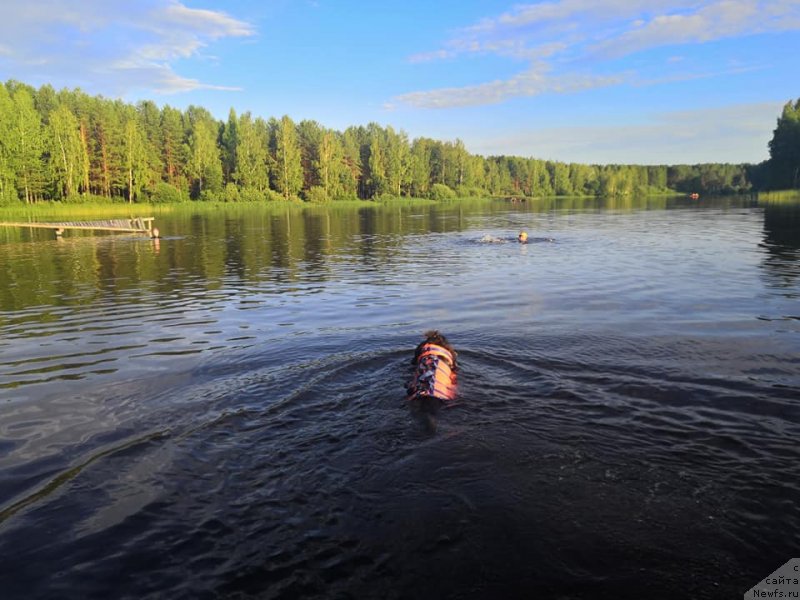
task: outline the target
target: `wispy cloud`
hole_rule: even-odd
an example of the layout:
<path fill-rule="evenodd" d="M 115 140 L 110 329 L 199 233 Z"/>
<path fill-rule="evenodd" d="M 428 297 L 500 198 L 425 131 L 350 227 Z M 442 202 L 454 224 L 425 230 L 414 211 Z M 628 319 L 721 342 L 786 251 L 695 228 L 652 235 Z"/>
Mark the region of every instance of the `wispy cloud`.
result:
<path fill-rule="evenodd" d="M 252 25 L 220 11 L 190 8 L 176 0 L 145 0 L 135 3 L 119 0 L 39 0 L 25 3 L 10 3 L 4 7 L 0 30 L 4 51 L 0 53 L 0 66 L 5 73 L 25 72 L 25 80 L 34 79 L 96 84 L 102 80 L 102 91 L 122 95 L 133 88 L 146 89 L 159 93 L 174 93 L 199 89 L 239 89 L 204 82 L 180 75 L 176 70 L 177 60 L 202 58 L 199 52 L 208 45 L 221 39 L 253 36 L 255 31 Z"/>
<path fill-rule="evenodd" d="M 597 162 L 597 156 L 603 156 L 602 163 L 642 164 L 642 157 L 647 157 L 647 164 L 681 164 L 707 162 L 710 155 L 715 162 L 759 162 L 768 156 L 764 134 L 772 126 L 781 107 L 780 102 L 732 105 L 710 109 L 675 111 L 652 114 L 636 124 L 625 125 L 560 127 L 519 130 L 513 133 L 468 143 L 471 151 L 486 155 L 507 153 L 513 147 L 516 154 L 546 159 L 588 163 Z"/>
<path fill-rule="evenodd" d="M 499 80 L 478 85 L 458 88 L 446 88 L 437 90 L 411 93 L 399 96 L 396 101 L 424 108 L 439 108 L 463 106 L 474 106 L 500 103 L 510 97 L 533 96 L 547 92 L 566 93 L 618 84 L 622 82 L 627 75 L 601 76 L 583 75 L 574 73 L 557 76 L 550 75 L 546 66 L 540 64 L 507 80 Z"/>
<path fill-rule="evenodd" d="M 702 6 L 693 11 L 682 14 L 659 14 L 648 20 L 642 21 L 616 37 L 604 40 L 594 46 L 595 50 L 606 52 L 613 56 L 622 56 L 650 48 L 671 45 L 693 44 L 746 35 L 795 29 L 800 26 L 800 3 L 795 0 L 771 0 L 767 2 L 755 0 L 722 0 Z"/>
<path fill-rule="evenodd" d="M 750 35 L 800 29 L 800 0 L 555 0 L 548 2 L 516 5 L 509 11 L 459 30 L 438 49 L 417 53 L 408 59 L 413 63 L 458 59 L 478 55 L 491 55 L 528 63 L 522 71 L 508 79 L 455 88 L 414 91 L 399 96 L 391 102 L 426 108 L 438 108 L 496 103 L 515 97 L 536 95 L 547 92 L 567 93 L 644 79 L 626 70 L 616 73 L 618 59 L 649 49 L 668 46 L 681 46 Z M 607 75 L 587 76 L 586 64 L 593 66 L 592 71 Z M 681 61 L 666 59 L 675 68 Z"/>

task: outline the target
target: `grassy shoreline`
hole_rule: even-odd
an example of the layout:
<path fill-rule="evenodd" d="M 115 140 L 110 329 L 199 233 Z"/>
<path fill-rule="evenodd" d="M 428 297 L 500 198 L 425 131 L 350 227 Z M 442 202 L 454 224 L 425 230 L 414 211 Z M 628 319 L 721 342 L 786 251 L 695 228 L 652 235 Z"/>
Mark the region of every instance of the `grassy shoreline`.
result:
<path fill-rule="evenodd" d="M 96 203 L 92 202 L 76 203 L 42 202 L 28 205 L 20 203 L 0 206 L 0 221 L 24 218 L 71 218 L 85 217 L 92 218 L 115 217 L 126 217 L 131 218 L 167 214 L 186 211 L 227 210 L 269 210 L 371 207 L 389 205 L 415 205 L 436 204 L 437 201 L 424 198 L 387 198 L 378 200 L 346 200 L 317 203 L 294 201 L 242 202 L 204 202 L 194 201 L 178 203 Z"/>
<path fill-rule="evenodd" d="M 131 218 L 169 214 L 187 211 L 200 212 L 210 210 L 276 210 L 344 208 L 357 208 L 383 206 L 406 206 L 440 204 L 447 205 L 462 202 L 488 202 L 508 200 L 504 197 L 487 196 L 485 197 L 451 198 L 436 200 L 425 198 L 385 197 L 374 200 L 345 200 L 316 203 L 295 201 L 243 202 L 210 202 L 190 201 L 179 203 L 121 203 L 95 202 L 77 203 L 43 202 L 28 205 L 19 203 L 8 205 L 0 205 L 0 222 L 24 219 L 48 219 L 123 217 Z M 800 201 L 800 190 L 781 190 L 759 193 L 759 201 Z M 529 197 L 519 196 L 519 200 L 527 202 L 545 202 L 569 199 L 591 201 L 598 200 L 597 196 L 563 196 Z M 670 190 L 644 195 L 658 199 L 679 198 L 686 195 Z"/>
<path fill-rule="evenodd" d="M 800 201 L 800 190 L 794 190 L 790 189 L 788 190 L 778 190 L 758 193 L 758 199 L 760 203 L 762 201 L 767 202 L 795 202 Z"/>

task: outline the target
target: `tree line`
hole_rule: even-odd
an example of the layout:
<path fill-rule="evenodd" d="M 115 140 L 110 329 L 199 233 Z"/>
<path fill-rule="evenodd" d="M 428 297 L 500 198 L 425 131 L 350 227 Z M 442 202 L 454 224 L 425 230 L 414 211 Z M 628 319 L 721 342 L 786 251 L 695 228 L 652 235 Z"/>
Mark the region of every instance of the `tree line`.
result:
<path fill-rule="evenodd" d="M 351 126 L 341 133 L 308 119 L 296 123 L 289 117 L 263 119 L 248 112 L 238 115 L 232 108 L 226 121 L 215 119 L 207 109 L 191 106 L 184 111 L 145 100 L 135 104 L 88 95 L 77 89 L 57 91 L 47 84 L 37 89 L 15 80 L 0 86 L 0 203 L 53 201 L 82 202 L 87 200 L 176 202 L 185 200 L 240 201 L 291 200 L 322 202 L 330 200 L 415 197 L 439 199 L 488 195 L 529 197 L 563 195 L 611 196 L 672 191 L 724 193 L 750 191 L 754 177 L 766 179 L 766 166 L 719 164 L 683 165 L 592 165 L 507 156 L 471 155 L 460 140 L 445 142 L 422 137 L 410 140 L 405 132 L 381 125 Z M 769 147 L 782 157 L 788 143 L 797 155 L 797 139 L 783 135 Z M 797 123 L 797 105 L 785 119 Z M 797 170 L 783 179 L 797 183 Z"/>
<path fill-rule="evenodd" d="M 781 114 L 778 118 L 776 127 L 768 144 L 770 156 L 768 160 L 752 167 L 749 174 L 755 188 L 765 190 L 777 190 L 800 189 L 800 98 L 794 102 L 790 101 L 785 104 Z"/>

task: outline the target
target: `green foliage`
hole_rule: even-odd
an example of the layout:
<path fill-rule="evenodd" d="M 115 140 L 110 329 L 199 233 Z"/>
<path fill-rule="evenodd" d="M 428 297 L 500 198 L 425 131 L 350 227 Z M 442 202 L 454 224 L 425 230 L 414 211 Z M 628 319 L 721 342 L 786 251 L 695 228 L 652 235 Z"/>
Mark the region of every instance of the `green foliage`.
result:
<path fill-rule="evenodd" d="M 231 182 L 226 185 L 223 192 L 222 197 L 225 202 L 241 202 L 241 197 L 239 189 L 235 184 Z"/>
<path fill-rule="evenodd" d="M 148 174 L 149 166 L 147 162 L 147 148 L 141 132 L 134 118 L 129 117 L 124 126 L 125 171 L 127 178 L 127 196 L 129 202 L 139 201 L 142 189 L 149 179 Z"/>
<path fill-rule="evenodd" d="M 573 195 L 575 191 L 572 186 L 570 178 L 570 173 L 568 165 L 560 162 L 548 163 L 548 170 L 550 171 L 554 189 L 556 195 L 561 196 L 566 196 Z"/>
<path fill-rule="evenodd" d="M 307 191 L 305 197 L 308 202 L 319 204 L 323 204 L 329 202 L 330 198 L 325 190 L 325 188 L 321 186 L 314 186 Z"/>
<path fill-rule="evenodd" d="M 196 199 L 201 202 L 206 202 L 210 203 L 219 202 L 225 202 L 226 200 L 224 194 L 210 189 L 205 189 L 200 192 Z"/>
<path fill-rule="evenodd" d="M 264 202 L 268 200 L 267 193 L 258 190 L 254 188 L 242 188 L 239 194 L 239 198 L 240 202 L 252 203 L 255 202 Z"/>
<path fill-rule="evenodd" d="M 227 123 L 222 126 L 221 141 L 221 148 L 222 168 L 225 179 L 229 181 L 233 180 L 237 167 L 237 158 L 239 143 L 239 121 L 233 108 L 229 110 L 229 117 Z"/>
<path fill-rule="evenodd" d="M 322 131 L 319 137 L 316 148 L 316 158 L 313 163 L 319 183 L 327 198 L 336 198 L 344 196 L 348 187 L 349 173 L 344 158 L 344 152 L 341 142 L 333 131 Z"/>
<path fill-rule="evenodd" d="M 189 189 L 185 186 L 188 164 L 188 146 L 185 142 L 185 135 L 182 112 L 165 105 L 161 113 L 160 125 L 161 133 L 161 152 L 162 180 L 181 189 Z"/>
<path fill-rule="evenodd" d="M 84 205 L 88 204 L 99 205 L 104 205 L 121 204 L 124 200 L 120 198 L 111 198 L 94 194 L 83 194 L 79 195 L 75 194 L 61 201 L 65 204 L 72 205 Z"/>
<path fill-rule="evenodd" d="M 267 167 L 269 133 L 265 122 L 261 119 L 252 120 L 250 113 L 244 113 L 238 122 L 237 139 L 233 177 L 237 184 L 245 190 L 253 189 L 263 193 L 269 186 L 269 179 Z"/>
<path fill-rule="evenodd" d="M 204 190 L 210 192 L 206 197 L 216 197 L 215 193 L 221 191 L 223 182 L 222 167 L 220 156 L 220 149 L 217 143 L 218 132 L 219 126 L 207 110 L 190 106 L 188 110 L 189 130 L 188 142 L 189 154 L 188 170 L 193 182 L 193 196 L 202 199 Z"/>
<path fill-rule="evenodd" d="M 337 202 L 363 202 L 358 197 L 355 192 L 347 193 L 345 192 L 331 199 L 334 201 Z"/>
<path fill-rule="evenodd" d="M 16 192 L 11 186 L 7 186 L 0 190 L 0 206 L 9 206 L 20 205 L 22 204 L 17 196 Z"/>
<path fill-rule="evenodd" d="M 430 198 L 434 200 L 443 200 L 452 199 L 456 197 L 456 192 L 448 186 L 440 183 L 436 183 L 431 186 Z"/>
<path fill-rule="evenodd" d="M 796 203 L 800 202 L 800 190 L 775 190 L 771 191 L 759 192 L 757 201 L 770 203 L 775 202 L 783 202 Z"/>
<path fill-rule="evenodd" d="M 270 202 L 283 202 L 287 199 L 281 194 L 272 189 L 268 189 L 265 193 L 266 200 Z"/>
<path fill-rule="evenodd" d="M 468 186 L 464 185 L 458 187 L 455 191 L 456 195 L 461 198 L 471 198 L 486 197 L 487 195 L 485 191 L 478 187 L 472 186 Z"/>
<path fill-rule="evenodd" d="M 374 197 L 373 200 L 377 202 L 386 203 L 396 202 L 401 200 L 400 196 L 395 195 L 387 192 L 381 194 Z"/>
<path fill-rule="evenodd" d="M 14 119 L 10 130 L 9 143 L 16 186 L 23 196 L 26 203 L 30 203 L 38 196 L 42 194 L 45 179 L 44 164 L 42 157 L 45 147 L 45 139 L 41 119 L 35 108 L 32 96 L 25 87 L 20 87 L 15 90 L 13 97 L 13 105 Z"/>
<path fill-rule="evenodd" d="M 769 144 L 770 158 L 766 166 L 766 171 L 769 189 L 800 189 L 800 98 L 795 103 L 787 102 L 784 106 Z"/>
<path fill-rule="evenodd" d="M 0 86 L 0 202 L 7 203 L 16 200 L 17 194 L 15 186 L 14 149 L 15 138 L 13 134 L 14 121 L 13 117 L 14 111 L 14 102 L 5 86 Z"/>
<path fill-rule="evenodd" d="M 188 196 L 183 193 L 180 189 L 168 183 L 160 182 L 155 187 L 149 201 L 156 203 L 180 203 L 188 200 Z"/>
<path fill-rule="evenodd" d="M 49 130 L 51 143 L 49 153 L 56 191 L 56 198 L 71 198 L 79 193 L 83 177 L 83 166 L 87 163 L 86 150 L 80 137 L 78 120 L 66 104 L 60 104 L 50 115 Z"/>
<path fill-rule="evenodd" d="M 146 100 L 133 105 L 84 94 L 78 90 L 57 91 L 46 85 L 38 89 L 11 80 L 0 87 L 0 203 L 55 201 L 87 201 L 92 194 L 115 202 L 132 201 L 180 202 L 188 199 L 233 202 L 309 201 L 314 203 L 360 199 L 432 198 L 441 199 L 489 196 L 542 197 L 562 195 L 627 197 L 647 193 L 739 193 L 757 189 L 800 187 L 800 100 L 786 104 L 769 145 L 771 159 L 759 165 L 587 165 L 509 156 L 471 156 L 460 139 L 451 142 L 422 138 L 410 140 L 405 132 L 373 123 L 336 132 L 308 119 L 296 124 L 287 116 L 267 121 L 231 110 L 226 121 L 218 121 L 204 108 L 192 106 L 183 111 Z"/>
<path fill-rule="evenodd" d="M 271 139 L 270 143 L 271 153 L 271 181 L 275 190 L 281 193 L 286 200 L 296 198 L 303 185 L 303 171 L 301 161 L 301 151 L 297 138 L 296 126 L 288 116 L 283 116 L 280 121 L 273 121 L 271 125 Z"/>
<path fill-rule="evenodd" d="M 743 165 L 720 164 L 710 163 L 711 164 L 688 165 L 675 165 L 667 168 L 667 188 L 688 194 L 695 193 L 726 194 L 748 192 L 751 188 L 751 184 L 748 178 L 748 169 Z"/>
<path fill-rule="evenodd" d="M 410 192 L 413 196 L 424 197 L 428 195 L 431 183 L 431 167 L 432 147 L 436 142 L 423 138 L 418 138 L 412 143 L 410 153 Z"/>
<path fill-rule="evenodd" d="M 386 168 L 385 147 L 381 129 L 376 123 L 372 123 L 368 126 L 369 132 L 369 142 L 366 148 L 366 159 L 365 164 L 366 168 L 365 177 L 366 188 L 368 197 L 376 197 L 389 191 L 389 185 L 387 179 Z"/>

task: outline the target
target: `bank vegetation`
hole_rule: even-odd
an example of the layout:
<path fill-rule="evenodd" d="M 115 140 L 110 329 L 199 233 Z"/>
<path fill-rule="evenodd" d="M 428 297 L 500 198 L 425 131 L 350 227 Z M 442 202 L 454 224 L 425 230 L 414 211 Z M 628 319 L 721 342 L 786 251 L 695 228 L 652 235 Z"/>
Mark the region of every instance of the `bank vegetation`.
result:
<path fill-rule="evenodd" d="M 462 141 L 441 141 L 422 137 L 411 140 L 405 132 L 374 123 L 335 131 L 311 120 L 295 122 L 287 116 L 267 118 L 231 111 L 226 121 L 215 119 L 208 110 L 194 105 L 182 110 L 145 101 L 135 104 L 88 95 L 77 89 L 57 91 L 48 85 L 37 88 L 10 80 L 0 87 L 0 204 L 13 205 L 55 201 L 63 203 L 177 203 L 193 201 L 256 202 L 279 201 L 320 203 L 347 200 L 381 200 L 403 197 L 437 199 L 495 196 L 518 198 L 562 196 L 622 196 L 638 194 L 697 193 L 705 194 L 746 193 L 756 189 L 796 188 L 800 186 L 800 102 L 787 104 L 770 143 L 770 160 L 762 164 L 636 165 L 589 165 L 511 156 L 481 156 L 468 153 Z"/>

